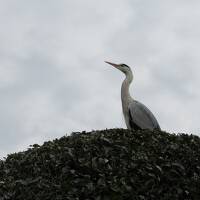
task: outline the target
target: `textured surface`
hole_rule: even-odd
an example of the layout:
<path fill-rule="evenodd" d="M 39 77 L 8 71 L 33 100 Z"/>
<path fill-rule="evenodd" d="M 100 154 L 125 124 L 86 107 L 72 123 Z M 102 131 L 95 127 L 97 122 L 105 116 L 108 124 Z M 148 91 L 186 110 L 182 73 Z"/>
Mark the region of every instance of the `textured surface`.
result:
<path fill-rule="evenodd" d="M 176 135 L 158 131 L 151 132 L 146 130 L 134 132 L 122 129 L 111 129 L 113 130 L 96 131 L 90 132 L 74 133 L 70 136 L 55 140 L 51 142 L 45 142 L 42 146 L 34 145 L 26 151 L 9 155 L 6 160 L 0 162 L 0 200 L 12 199 L 19 200 L 45 199 L 64 200 L 88 199 L 101 200 L 136 199 L 140 200 L 153 199 L 200 199 L 200 192 L 199 188 L 200 182 L 200 138 L 196 136 L 183 134 Z"/>

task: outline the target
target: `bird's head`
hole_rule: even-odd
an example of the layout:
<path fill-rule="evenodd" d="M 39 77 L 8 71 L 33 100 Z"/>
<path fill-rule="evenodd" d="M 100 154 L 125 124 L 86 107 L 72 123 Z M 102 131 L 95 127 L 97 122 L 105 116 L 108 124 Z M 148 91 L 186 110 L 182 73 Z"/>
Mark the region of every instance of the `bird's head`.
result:
<path fill-rule="evenodd" d="M 128 65 L 124 64 L 116 64 L 109 62 L 105 61 L 106 63 L 111 65 L 121 71 L 126 75 L 127 75 L 132 72 L 130 67 Z"/>

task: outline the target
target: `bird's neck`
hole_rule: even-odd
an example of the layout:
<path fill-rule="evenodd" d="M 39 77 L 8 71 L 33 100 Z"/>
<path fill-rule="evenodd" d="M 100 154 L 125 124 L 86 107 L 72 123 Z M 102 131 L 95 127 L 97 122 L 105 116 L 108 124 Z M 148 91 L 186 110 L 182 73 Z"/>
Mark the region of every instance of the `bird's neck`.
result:
<path fill-rule="evenodd" d="M 132 73 L 128 73 L 126 76 L 126 77 L 122 84 L 121 89 L 121 95 L 122 105 L 129 105 L 127 104 L 131 101 L 131 97 L 129 91 L 129 87 L 133 79 L 133 75 Z M 123 109 L 125 109 L 124 106 Z"/>

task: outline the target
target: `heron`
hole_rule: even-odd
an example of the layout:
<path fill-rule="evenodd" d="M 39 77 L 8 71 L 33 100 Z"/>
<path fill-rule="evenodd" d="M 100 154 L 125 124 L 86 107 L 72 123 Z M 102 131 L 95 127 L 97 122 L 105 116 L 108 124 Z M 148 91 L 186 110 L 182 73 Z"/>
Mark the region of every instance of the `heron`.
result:
<path fill-rule="evenodd" d="M 121 89 L 121 94 L 122 108 L 125 121 L 126 125 L 128 129 L 137 130 L 145 129 L 154 130 L 154 129 L 161 130 L 158 122 L 153 114 L 145 105 L 131 97 L 129 91 L 129 87 L 131 83 L 133 80 L 133 74 L 131 69 L 128 65 L 124 64 L 116 64 L 111 62 L 105 61 L 106 63 L 111 65 L 125 74 L 125 78 L 122 84 Z"/>

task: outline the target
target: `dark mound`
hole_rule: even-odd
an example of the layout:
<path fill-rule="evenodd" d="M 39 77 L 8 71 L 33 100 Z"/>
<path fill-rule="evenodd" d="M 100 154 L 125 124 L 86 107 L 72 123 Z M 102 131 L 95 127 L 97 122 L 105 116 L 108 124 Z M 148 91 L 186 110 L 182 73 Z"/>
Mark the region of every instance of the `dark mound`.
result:
<path fill-rule="evenodd" d="M 55 140 L 51 142 L 45 142 L 42 146 L 34 145 L 26 151 L 9 155 L 4 161 L 0 161 L 0 200 L 71 200 L 119 200 L 123 199 L 146 200 L 181 200 L 200 199 L 200 138 L 196 136 L 183 134 L 176 135 L 158 131 L 153 132 L 146 130 L 134 132 L 122 129 L 111 129 L 113 130 L 96 131 L 90 132 L 74 133 L 70 136 Z"/>

